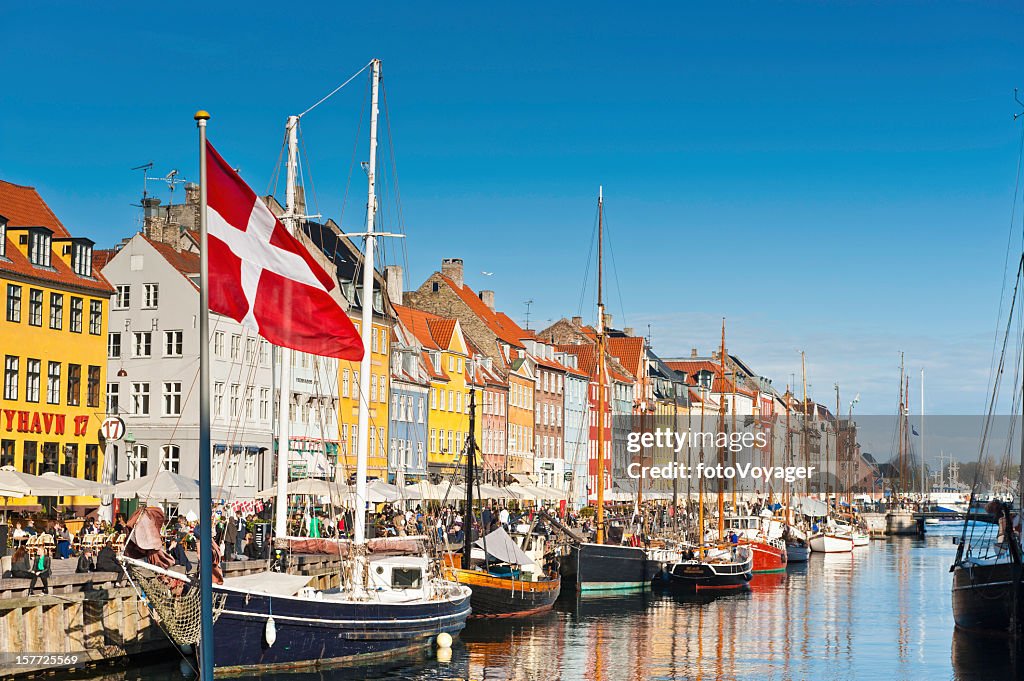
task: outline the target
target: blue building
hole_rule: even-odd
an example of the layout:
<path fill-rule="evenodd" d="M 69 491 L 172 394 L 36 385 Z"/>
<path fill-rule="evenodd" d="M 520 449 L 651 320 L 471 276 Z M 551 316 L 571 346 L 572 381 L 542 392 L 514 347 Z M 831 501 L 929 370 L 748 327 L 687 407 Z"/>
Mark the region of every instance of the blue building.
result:
<path fill-rule="evenodd" d="M 555 359 L 570 370 L 566 372 L 563 399 L 563 415 L 565 488 L 571 491 L 570 502 L 577 507 L 584 507 L 587 503 L 588 456 L 590 433 L 588 398 L 587 391 L 590 380 L 586 373 L 580 369 L 577 355 L 566 352 L 556 352 Z"/>
<path fill-rule="evenodd" d="M 388 481 L 396 484 L 425 479 L 427 472 L 427 440 L 429 412 L 428 401 L 430 385 L 422 349 L 415 337 L 400 321 L 396 320 L 394 339 L 391 348 L 391 396 L 389 432 L 391 440 L 388 452 Z"/>

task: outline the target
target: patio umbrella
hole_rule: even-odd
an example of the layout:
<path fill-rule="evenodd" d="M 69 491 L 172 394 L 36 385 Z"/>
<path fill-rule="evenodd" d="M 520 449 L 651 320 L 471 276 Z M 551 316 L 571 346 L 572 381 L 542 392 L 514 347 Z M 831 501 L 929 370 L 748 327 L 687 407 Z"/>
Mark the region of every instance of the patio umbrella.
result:
<path fill-rule="evenodd" d="M 162 469 L 156 473 L 120 483 L 114 486 L 113 495 L 118 498 L 132 498 L 137 496 L 141 499 L 149 501 L 171 501 L 199 499 L 199 485 L 197 481 L 191 478 Z"/>
<path fill-rule="evenodd" d="M 74 496 L 75 494 L 70 485 L 57 479 L 33 475 L 18 471 L 11 466 L 0 467 L 0 490 L 8 490 L 21 496 Z"/>
<path fill-rule="evenodd" d="M 302 495 L 322 497 L 330 497 L 339 500 L 348 493 L 347 486 L 340 485 L 334 481 L 315 478 L 305 478 L 294 481 L 290 481 L 287 486 L 287 494 L 292 495 Z M 277 486 L 259 491 L 256 496 L 262 499 L 275 498 L 277 494 Z"/>
<path fill-rule="evenodd" d="M 100 483 L 89 480 L 60 475 L 55 472 L 48 472 L 39 477 L 47 480 L 57 482 L 66 485 L 69 490 L 64 496 L 98 497 L 109 493 L 112 489 L 113 485 L 104 485 Z"/>

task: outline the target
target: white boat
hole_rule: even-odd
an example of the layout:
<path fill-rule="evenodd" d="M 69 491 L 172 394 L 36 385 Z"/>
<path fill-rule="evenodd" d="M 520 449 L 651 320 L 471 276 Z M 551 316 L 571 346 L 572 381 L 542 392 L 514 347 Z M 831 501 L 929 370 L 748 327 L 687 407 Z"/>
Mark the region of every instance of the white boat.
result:
<path fill-rule="evenodd" d="M 841 535 L 832 531 L 827 532 L 820 532 L 811 536 L 808 541 L 811 551 L 818 553 L 840 553 L 852 551 L 854 544 L 853 538 L 849 535 Z"/>
<path fill-rule="evenodd" d="M 851 534 L 854 547 L 865 547 L 870 545 L 870 535 L 862 530 L 858 529 Z"/>

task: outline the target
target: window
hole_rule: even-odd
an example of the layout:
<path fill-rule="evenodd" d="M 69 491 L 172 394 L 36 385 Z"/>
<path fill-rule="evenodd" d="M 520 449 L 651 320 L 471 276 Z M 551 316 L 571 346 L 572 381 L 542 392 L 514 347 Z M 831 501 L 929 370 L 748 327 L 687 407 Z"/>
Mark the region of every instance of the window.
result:
<path fill-rule="evenodd" d="M 23 454 L 22 471 L 33 475 L 37 474 L 38 470 L 37 443 L 33 441 L 25 441 L 23 447 Z"/>
<path fill-rule="evenodd" d="M 77 406 L 80 404 L 81 372 L 81 365 L 75 364 L 68 364 L 67 391 L 67 398 L 66 403 L 70 406 Z"/>
<path fill-rule="evenodd" d="M 247 452 L 244 460 L 243 479 L 243 485 L 250 487 L 255 486 L 256 482 L 257 455 L 252 452 Z"/>
<path fill-rule="evenodd" d="M 256 339 L 251 338 L 246 339 L 245 352 L 245 362 L 248 364 L 253 364 L 255 358 L 256 346 Z"/>
<path fill-rule="evenodd" d="M 182 356 L 183 350 L 183 331 L 180 330 L 164 331 L 164 357 L 178 357 Z"/>
<path fill-rule="evenodd" d="M 216 382 L 214 386 L 213 413 L 213 417 L 221 417 L 223 414 L 224 382 Z"/>
<path fill-rule="evenodd" d="M 441 400 L 440 405 L 440 410 L 447 411 L 447 394 L 451 391 L 446 391 L 442 389 L 440 392 L 440 396 Z"/>
<path fill-rule="evenodd" d="M 90 309 L 89 332 L 92 335 L 101 335 L 102 331 L 102 302 L 98 300 L 90 300 Z"/>
<path fill-rule="evenodd" d="M 372 337 L 372 353 L 379 353 L 379 346 L 378 335 L 376 331 L 377 330 L 373 330 Z"/>
<path fill-rule="evenodd" d="M 37 359 L 28 359 L 26 367 L 26 390 L 25 399 L 29 402 L 39 402 L 40 398 L 40 383 L 41 361 Z"/>
<path fill-rule="evenodd" d="M 130 306 L 130 291 L 131 293 L 130 285 L 125 284 L 123 285 L 117 285 L 114 305 L 116 310 L 127 310 Z"/>
<path fill-rule="evenodd" d="M 121 356 L 121 332 L 110 332 L 108 335 L 108 359 L 119 359 Z"/>
<path fill-rule="evenodd" d="M 63 315 L 63 294 L 57 293 L 50 293 L 50 318 L 49 325 L 51 329 L 58 330 L 62 329 Z"/>
<path fill-rule="evenodd" d="M 265 421 L 270 419 L 270 390 L 267 388 L 260 388 L 260 419 Z"/>
<path fill-rule="evenodd" d="M 430 395 L 430 409 L 437 409 L 437 388 L 431 388 Z"/>
<path fill-rule="evenodd" d="M 133 357 L 151 357 L 152 332 L 133 332 Z"/>
<path fill-rule="evenodd" d="M 93 481 L 98 481 L 99 471 L 98 461 L 99 455 L 99 446 L 96 444 L 87 444 L 85 451 L 85 459 L 84 478 Z"/>
<path fill-rule="evenodd" d="M 430 433 L 429 452 L 437 452 L 436 443 L 436 430 L 431 428 Z"/>
<path fill-rule="evenodd" d="M 240 400 L 240 384 L 232 384 L 230 388 L 229 409 L 229 415 L 233 418 L 239 416 Z"/>
<path fill-rule="evenodd" d="M 162 415 L 167 416 L 177 416 L 181 414 L 181 401 L 182 397 L 181 382 L 163 382 L 163 408 Z"/>
<path fill-rule="evenodd" d="M 341 397 L 348 398 L 349 394 L 350 372 L 347 368 L 342 371 L 342 376 Z"/>
<path fill-rule="evenodd" d="M 88 367 L 87 382 L 87 406 L 92 407 L 99 407 L 100 403 L 100 387 L 101 367 L 93 365 Z"/>
<path fill-rule="evenodd" d="M 231 337 L 230 346 L 230 359 L 236 361 L 239 359 L 241 350 L 241 336 L 237 334 L 233 334 Z"/>
<path fill-rule="evenodd" d="M 43 292 L 39 289 L 30 289 L 29 294 L 28 321 L 29 325 L 34 326 L 42 326 L 43 308 Z"/>
<path fill-rule="evenodd" d="M 0 258 L 6 257 L 6 239 L 7 219 L 0 217 Z"/>
<path fill-rule="evenodd" d="M 51 234 L 46 231 L 38 229 L 34 229 L 29 231 L 29 259 L 32 264 L 41 267 L 51 267 Z"/>
<path fill-rule="evenodd" d="M 6 318 L 8 322 L 20 323 L 21 319 L 21 307 L 22 287 L 14 284 L 8 284 L 7 289 L 7 295 Z"/>
<path fill-rule="evenodd" d="M 72 244 L 72 270 L 80 276 L 86 277 L 90 277 L 92 273 L 92 246 L 86 243 L 78 241 Z"/>
<path fill-rule="evenodd" d="M 144 300 L 143 309 L 153 309 L 158 307 L 159 297 L 159 285 L 156 283 L 144 283 Z"/>
<path fill-rule="evenodd" d="M 129 462 L 128 480 L 144 477 L 148 474 L 148 445 L 136 444 L 131 451 L 129 455 Z"/>
<path fill-rule="evenodd" d="M 268 341 L 264 340 L 260 340 L 259 357 L 261 366 L 270 366 L 270 345 Z"/>
<path fill-rule="evenodd" d="M 79 297 L 71 297 L 70 315 L 69 326 L 69 330 L 74 333 L 82 333 L 83 299 Z"/>
<path fill-rule="evenodd" d="M 51 472 L 59 472 L 59 443 L 55 442 L 44 442 L 42 448 L 42 473 Z"/>
<path fill-rule="evenodd" d="M 60 474 L 69 477 L 77 477 L 78 465 L 78 444 L 66 444 L 64 447 L 64 463 L 60 470 Z"/>
<path fill-rule="evenodd" d="M 147 382 L 134 382 L 132 385 L 132 405 L 133 403 L 132 413 L 137 416 L 148 416 L 150 409 L 150 384 Z"/>
<path fill-rule="evenodd" d="M 7 355 L 5 359 L 4 388 L 4 399 L 9 400 L 17 400 L 19 389 L 18 383 L 19 375 L 19 357 Z"/>
<path fill-rule="evenodd" d="M 218 331 L 213 334 L 213 352 L 216 357 L 223 357 L 224 351 L 224 332 Z"/>
<path fill-rule="evenodd" d="M 115 415 L 119 413 L 119 383 L 107 383 L 107 400 L 106 413 L 109 415 Z"/>
<path fill-rule="evenodd" d="M 0 466 L 14 466 L 15 456 L 15 441 L 13 440 L 3 439 L 5 440 L 0 440 Z"/>
<path fill-rule="evenodd" d="M 161 447 L 160 465 L 165 470 L 174 473 L 179 473 L 180 467 L 180 449 L 178 445 L 168 444 Z"/>
<path fill-rule="evenodd" d="M 424 398 L 421 397 L 417 399 L 418 411 L 418 416 L 417 423 L 424 423 Z"/>
<path fill-rule="evenodd" d="M 369 401 L 372 402 L 377 401 L 377 390 L 378 386 L 377 375 L 371 375 L 371 388 Z"/>
<path fill-rule="evenodd" d="M 48 364 L 48 370 L 47 375 L 48 379 L 47 388 L 47 402 L 50 404 L 59 404 L 60 400 L 61 384 L 61 363 L 50 361 Z"/>
<path fill-rule="evenodd" d="M 252 420 L 255 416 L 255 388 L 251 386 L 247 386 L 245 390 L 245 414 L 246 418 Z"/>

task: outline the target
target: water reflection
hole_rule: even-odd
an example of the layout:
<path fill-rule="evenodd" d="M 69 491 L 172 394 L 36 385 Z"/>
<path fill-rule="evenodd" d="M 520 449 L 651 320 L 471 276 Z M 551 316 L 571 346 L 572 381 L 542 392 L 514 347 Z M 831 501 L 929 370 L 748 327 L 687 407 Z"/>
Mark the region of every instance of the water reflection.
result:
<path fill-rule="evenodd" d="M 304 674 L 262 675 L 264 679 L 287 681 L 339 681 L 343 679 L 563 679 L 585 681 L 660 679 L 783 681 L 802 679 L 935 679 L 957 681 L 985 681 L 1018 678 L 1024 656 L 998 640 L 978 640 L 953 633 L 949 568 L 955 549 L 947 533 L 938 532 L 925 539 L 881 540 L 847 554 L 813 555 L 808 563 L 792 565 L 786 573 L 755 576 L 746 592 L 690 595 L 668 592 L 578 600 L 571 594 L 560 599 L 551 613 L 519 620 L 471 621 L 447 662 L 439 661 L 431 650 L 384 665 Z M 111 681 L 179 679 L 176 660 L 172 667 L 117 672 L 100 678 Z"/>

